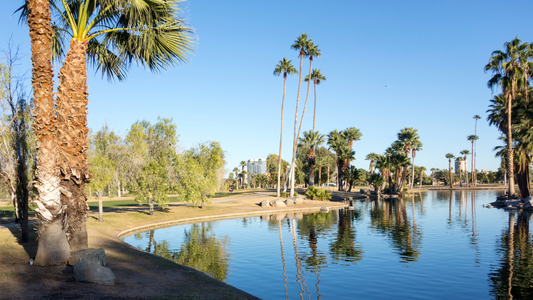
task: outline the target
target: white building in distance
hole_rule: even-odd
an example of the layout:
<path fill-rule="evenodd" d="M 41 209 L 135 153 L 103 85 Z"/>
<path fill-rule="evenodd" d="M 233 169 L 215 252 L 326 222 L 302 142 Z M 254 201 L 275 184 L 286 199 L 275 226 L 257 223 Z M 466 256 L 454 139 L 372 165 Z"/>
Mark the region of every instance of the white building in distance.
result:
<path fill-rule="evenodd" d="M 465 160 L 461 161 L 455 161 L 455 173 L 458 173 L 460 169 L 461 170 L 464 172 L 467 172 L 467 161 L 463 161 Z"/>
<path fill-rule="evenodd" d="M 248 174 L 258 175 L 261 174 L 266 174 L 267 172 L 267 163 L 266 159 L 249 159 L 247 163 L 247 170 Z"/>

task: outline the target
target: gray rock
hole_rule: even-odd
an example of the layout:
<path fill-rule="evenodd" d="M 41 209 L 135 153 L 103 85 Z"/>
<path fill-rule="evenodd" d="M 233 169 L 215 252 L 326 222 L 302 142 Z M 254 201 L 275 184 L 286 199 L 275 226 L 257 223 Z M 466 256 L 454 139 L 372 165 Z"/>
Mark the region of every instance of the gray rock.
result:
<path fill-rule="evenodd" d="M 299 204 L 303 203 L 303 198 L 298 196 L 296 196 L 290 199 L 294 201 L 294 204 Z"/>
<path fill-rule="evenodd" d="M 530 196 L 525 199 L 524 200 L 523 204 L 523 208 L 533 208 L 533 200 L 532 196 Z"/>
<path fill-rule="evenodd" d="M 97 263 L 95 263 L 83 257 L 81 257 L 78 262 L 74 266 L 74 275 L 76 280 L 81 281 L 92 282 L 105 285 L 115 285 L 115 276 L 110 268 L 105 267 Z"/>
<path fill-rule="evenodd" d="M 272 206 L 277 207 L 285 207 L 287 206 L 284 201 L 280 199 L 277 199 L 272 202 Z"/>
<path fill-rule="evenodd" d="M 323 212 L 327 213 L 328 211 L 329 213 L 329 207 L 321 207 L 320 211 Z"/>
<path fill-rule="evenodd" d="M 263 200 L 262 202 L 261 200 L 260 206 L 263 207 L 269 207 L 270 205 L 270 201 L 268 200 Z"/>
<path fill-rule="evenodd" d="M 106 267 L 107 263 L 104 249 L 96 249 L 91 248 L 87 249 L 81 250 L 72 254 L 68 262 L 68 264 L 73 266 L 77 264 L 80 258 L 83 258 L 90 262 Z"/>
<path fill-rule="evenodd" d="M 294 200 L 290 199 L 287 199 L 285 202 L 286 205 L 294 205 L 295 204 Z"/>

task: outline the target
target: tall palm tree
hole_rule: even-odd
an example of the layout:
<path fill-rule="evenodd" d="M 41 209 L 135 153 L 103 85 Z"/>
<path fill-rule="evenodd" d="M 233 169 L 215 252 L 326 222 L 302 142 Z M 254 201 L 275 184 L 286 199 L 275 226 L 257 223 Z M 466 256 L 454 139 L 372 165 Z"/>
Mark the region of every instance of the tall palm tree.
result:
<path fill-rule="evenodd" d="M 455 158 L 455 156 L 453 154 L 449 153 L 447 153 L 445 157 L 449 159 L 449 172 L 450 184 L 450 188 L 453 188 L 453 176 L 451 170 L 451 160 Z"/>
<path fill-rule="evenodd" d="M 455 161 L 458 162 L 459 162 L 459 177 L 460 181 L 459 182 L 461 188 L 462 186 L 462 174 L 461 163 L 463 160 L 462 156 L 457 156 L 456 158 L 455 156 Z M 456 171 L 457 173 L 457 170 Z"/>
<path fill-rule="evenodd" d="M 291 63 L 291 60 L 288 60 L 284 57 L 276 66 L 274 71 L 274 75 L 278 76 L 281 74 L 283 74 L 284 81 L 283 94 L 281 112 L 281 123 L 280 144 L 280 148 L 278 160 L 278 167 L 277 190 L 277 197 L 280 197 L 280 191 L 281 169 L 281 161 L 282 163 L 281 156 L 282 150 L 283 128 L 283 121 L 284 103 L 286 91 L 286 85 L 287 75 L 293 75 L 297 73 L 297 71 Z"/>
<path fill-rule="evenodd" d="M 413 172 L 412 173 L 410 186 L 412 189 L 414 182 L 414 173 L 415 159 L 417 152 L 417 151 L 421 151 L 422 149 L 423 144 L 418 140 L 413 141 L 411 148 L 412 156 L 412 157 Z"/>
<path fill-rule="evenodd" d="M 374 166 L 376 159 L 377 161 L 378 155 L 375 153 L 369 153 L 365 158 L 365 160 L 370 160 L 369 170 L 370 174 L 373 174 L 374 172 Z"/>
<path fill-rule="evenodd" d="M 437 168 L 432 168 L 430 169 L 432 173 L 431 174 L 432 180 L 432 184 L 433 186 L 435 182 L 434 181 L 434 172 L 438 170 Z"/>
<path fill-rule="evenodd" d="M 300 142 L 306 146 L 304 147 L 310 147 L 307 154 L 307 158 L 309 169 L 309 186 L 314 186 L 314 171 L 316 159 L 316 154 L 314 148 L 321 145 L 325 142 L 325 136 L 318 131 L 303 131 L 304 138 L 300 138 Z"/>
<path fill-rule="evenodd" d="M 466 137 L 468 141 L 471 141 L 472 145 L 471 170 L 471 184 L 472 186 L 476 186 L 476 179 L 475 175 L 476 171 L 474 165 L 474 142 L 479 139 L 477 135 L 470 135 Z"/>
<path fill-rule="evenodd" d="M 236 166 L 232 171 L 234 172 L 236 181 L 235 187 L 238 191 L 239 184 L 238 186 L 238 172 L 239 170 Z"/>
<path fill-rule="evenodd" d="M 303 32 L 303 34 L 299 36 L 291 47 L 293 49 L 299 52 L 300 63 L 299 76 L 299 80 L 297 96 L 294 128 L 293 151 L 292 159 L 290 168 L 291 188 L 290 193 L 290 197 L 294 197 L 294 174 L 297 145 L 298 140 L 299 132 L 297 132 L 297 120 L 299 108 L 299 100 L 301 88 L 302 76 L 303 58 L 309 56 L 306 50 L 310 41 L 307 34 Z"/>
<path fill-rule="evenodd" d="M 514 188 L 513 143 L 511 119 L 512 107 L 512 101 L 518 97 L 520 84 L 523 77 L 524 69 L 519 58 L 528 50 L 529 46 L 527 43 L 522 44 L 518 38 L 504 44 L 505 51 L 496 50 L 492 54 L 489 62 L 485 67 L 485 71 L 492 71 L 492 76 L 487 85 L 492 90 L 497 87 L 500 87 L 505 97 L 508 117 L 507 120 L 508 124 L 507 128 L 508 148 L 508 160 L 509 188 L 508 192 L 511 197 L 515 192 Z"/>
<path fill-rule="evenodd" d="M 425 167 L 421 166 L 419 167 L 418 168 L 420 172 L 420 177 L 419 181 L 420 181 L 419 189 L 421 189 L 423 181 L 423 177 L 425 173 L 423 172 L 427 170 Z"/>
<path fill-rule="evenodd" d="M 477 141 L 475 141 L 474 144 L 474 169 L 478 168 L 477 167 L 476 165 L 477 161 Z M 475 131 L 474 135 L 477 135 L 477 121 L 482 118 L 478 115 L 474 115 L 473 118 L 475 121 Z M 475 180 L 476 183 L 477 181 L 477 174 L 478 173 L 474 174 Z"/>
<path fill-rule="evenodd" d="M 192 51 L 194 44 L 193 32 L 179 16 L 180 10 L 179 0 L 163 0 L 157 1 L 141 0 L 137 1 L 121 0 L 64 0 L 51 2 L 56 12 L 57 18 L 53 58 L 61 60 L 64 53 L 63 46 L 70 38 L 70 46 L 59 72 L 56 109 L 57 117 L 57 134 L 59 149 L 59 163 L 62 190 L 62 203 L 67 204 L 67 233 L 72 253 L 88 247 L 85 222 L 86 218 L 86 197 L 84 191 L 85 184 L 91 177 L 88 171 L 87 151 L 88 147 L 87 136 L 88 131 L 87 120 L 88 89 L 87 84 L 87 58 L 99 70 L 110 79 L 124 80 L 131 62 L 136 62 L 156 72 L 167 67 L 188 61 L 186 57 Z"/>
<path fill-rule="evenodd" d="M 471 154 L 469 150 L 464 150 L 459 153 L 464 156 L 463 159 L 465 161 L 465 165 L 467 169 L 467 155 Z M 466 169 L 466 183 L 468 187 L 469 185 L 468 176 L 468 172 Z"/>
<path fill-rule="evenodd" d="M 57 165 L 58 155 L 58 150 L 56 142 L 56 120 L 54 108 L 53 91 L 54 86 L 52 64 L 52 32 L 50 4 L 48 0 L 28 0 L 26 4 L 27 14 L 27 20 L 31 42 L 32 80 L 34 111 L 33 129 L 36 135 L 36 168 L 35 173 L 36 181 L 34 185 L 38 191 L 36 215 L 39 221 L 39 239 L 37 253 L 34 261 L 35 265 L 43 266 L 64 264 L 70 256 L 70 250 L 64 225 L 66 216 L 60 198 L 60 185 L 59 170 Z"/>
<path fill-rule="evenodd" d="M 344 139 L 348 142 L 348 146 L 353 150 L 353 142 L 356 141 L 360 140 L 362 136 L 362 134 L 359 129 L 358 129 L 354 127 L 350 127 L 341 132 Z M 348 159 L 346 163 L 348 167 L 349 167 L 351 160 L 352 159 Z"/>
<path fill-rule="evenodd" d="M 244 169 L 247 164 L 246 161 L 242 161 L 238 164 L 241 166 L 241 172 L 243 175 L 241 181 L 241 188 L 244 189 L 245 176 L 244 175 L 246 174 Z"/>
<path fill-rule="evenodd" d="M 326 81 L 326 77 L 322 74 L 320 72 L 321 70 L 315 68 L 312 72 L 310 76 L 308 74 L 305 78 L 305 81 L 308 82 L 310 77 L 312 81 L 313 79 L 314 87 L 314 107 L 313 126 L 313 131 L 315 131 L 316 110 L 317 94 L 316 90 L 316 86 L 322 82 L 322 81 Z"/>
<path fill-rule="evenodd" d="M 404 152 L 406 157 L 408 158 L 410 157 L 412 145 L 417 141 L 419 141 L 419 137 L 417 131 L 419 130 L 412 128 L 404 128 L 397 134 L 398 138 L 398 141 L 402 143 L 404 146 Z M 399 186 L 400 190 L 402 188 L 405 182 L 407 173 L 407 169 L 406 167 L 403 171 L 401 182 Z M 421 143 L 420 146 L 421 148 Z"/>

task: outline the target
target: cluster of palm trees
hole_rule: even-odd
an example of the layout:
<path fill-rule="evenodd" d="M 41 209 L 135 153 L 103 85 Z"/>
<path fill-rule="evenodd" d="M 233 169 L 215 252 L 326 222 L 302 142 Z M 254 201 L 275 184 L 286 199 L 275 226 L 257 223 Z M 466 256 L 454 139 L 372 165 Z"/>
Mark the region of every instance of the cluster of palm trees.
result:
<path fill-rule="evenodd" d="M 315 45 L 312 39 L 309 39 L 307 34 L 303 33 L 302 35 L 298 36 L 293 45 L 291 45 L 291 49 L 298 51 L 300 60 L 300 66 L 299 71 L 291 64 L 291 60 L 284 58 L 277 64 L 273 74 L 277 76 L 283 74 L 284 80 L 283 96 L 282 100 L 281 119 L 280 148 L 278 170 L 281 170 L 281 158 L 283 135 L 283 116 L 286 88 L 287 75 L 292 75 L 299 74 L 299 79 L 296 105 L 292 159 L 290 171 L 291 185 L 290 196 L 294 197 L 295 173 L 296 166 L 295 161 L 298 142 L 304 118 L 309 95 L 311 81 L 313 81 L 315 92 L 315 99 L 313 123 L 313 132 L 315 131 L 316 109 L 316 86 L 326 79 L 319 69 L 312 70 L 313 58 L 321 56 L 321 52 L 317 45 Z M 305 80 L 308 84 L 306 99 L 298 128 L 298 120 L 300 93 L 301 89 L 303 61 L 304 58 L 309 58 L 310 63 L 309 68 L 309 75 L 306 76 Z M 277 196 L 280 197 L 280 190 L 281 172 L 278 172 Z"/>
<path fill-rule="evenodd" d="M 531 154 L 533 150 L 533 127 L 532 108 L 530 104 L 531 84 L 533 76 L 533 44 L 523 42 L 517 38 L 504 44 L 504 50 L 498 50 L 493 52 L 488 63 L 485 67 L 485 71 L 491 72 L 492 76 L 487 84 L 492 91 L 496 90 L 500 92 L 491 99 L 487 119 L 490 125 L 496 126 L 501 133 L 505 144 L 503 147 L 496 147 L 497 155 L 501 157 L 502 164 L 506 165 L 509 182 L 508 194 L 512 197 L 515 193 L 515 175 L 517 180 L 521 196 L 525 198 L 530 195 L 529 170 L 531 163 Z"/>
<path fill-rule="evenodd" d="M 74 0 L 70 1 L 36 0 L 27 0 L 20 10 L 28 25 L 31 41 L 32 83 L 34 102 L 34 128 L 37 146 L 36 187 L 38 191 L 36 214 L 39 220 L 39 244 L 35 261 L 36 265 L 51 265 L 64 264 L 72 252 L 87 248 L 87 235 L 85 227 L 86 209 L 84 186 L 90 179 L 87 160 L 87 106 L 88 102 L 87 71 L 87 61 L 109 78 L 123 80 L 132 62 L 140 64 L 155 72 L 169 66 L 187 61 L 187 56 L 194 48 L 194 33 L 179 16 L 180 8 L 178 0 L 147 1 L 109 0 Z M 54 89 L 52 59 L 62 61 L 56 99 L 54 99 Z"/>
<path fill-rule="evenodd" d="M 416 152 L 422 150 L 423 145 L 418 134 L 418 130 L 410 127 L 402 129 L 397 135 L 398 139 L 390 147 L 386 149 L 384 154 L 369 153 L 365 159 L 370 160 L 370 172 L 372 175 L 374 166 L 379 169 L 382 176 L 385 180 L 384 184 L 388 181 L 390 193 L 402 193 L 404 186 L 407 181 L 407 187 L 411 188 L 414 186 L 415 164 Z M 408 179 L 408 170 L 409 166 L 413 166 L 412 171 Z"/>

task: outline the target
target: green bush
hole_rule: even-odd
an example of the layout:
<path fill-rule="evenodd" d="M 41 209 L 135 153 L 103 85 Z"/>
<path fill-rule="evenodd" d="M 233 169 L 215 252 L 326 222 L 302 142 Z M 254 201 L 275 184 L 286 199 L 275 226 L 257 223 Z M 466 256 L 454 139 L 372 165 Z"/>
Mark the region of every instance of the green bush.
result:
<path fill-rule="evenodd" d="M 318 189 L 313 186 L 309 186 L 305 194 L 306 197 L 312 200 L 327 200 L 331 198 L 331 196 L 327 191 L 322 189 Z"/>
<path fill-rule="evenodd" d="M 287 192 L 285 192 L 281 191 L 280 194 L 281 197 L 288 197 L 291 195 Z"/>

